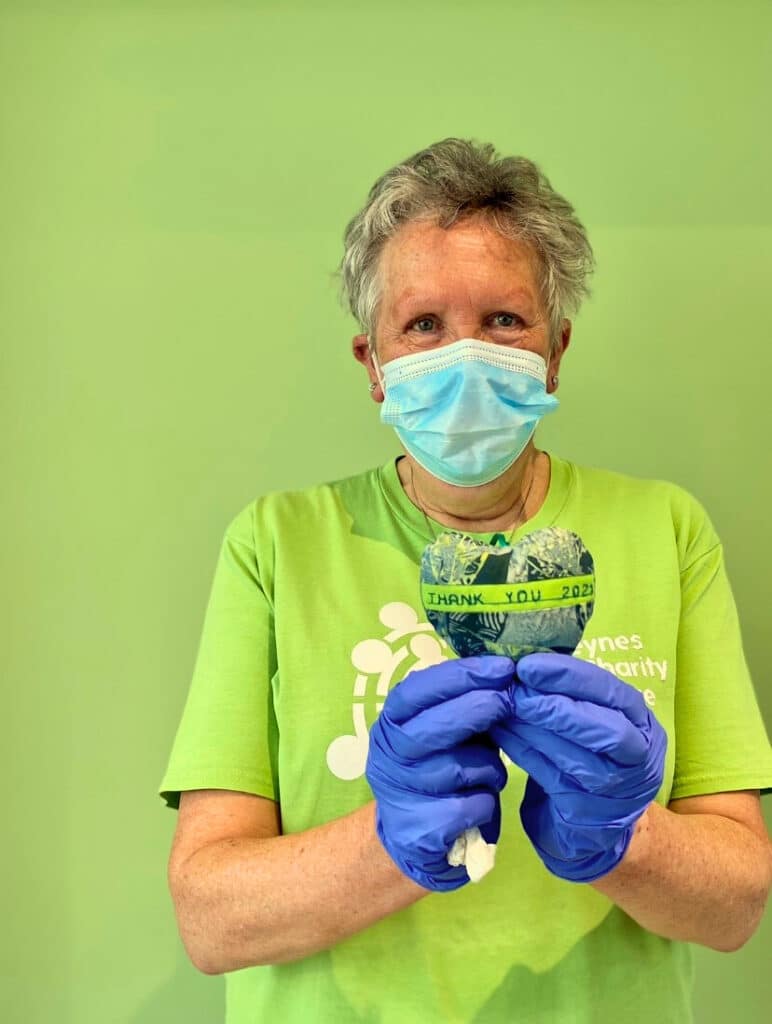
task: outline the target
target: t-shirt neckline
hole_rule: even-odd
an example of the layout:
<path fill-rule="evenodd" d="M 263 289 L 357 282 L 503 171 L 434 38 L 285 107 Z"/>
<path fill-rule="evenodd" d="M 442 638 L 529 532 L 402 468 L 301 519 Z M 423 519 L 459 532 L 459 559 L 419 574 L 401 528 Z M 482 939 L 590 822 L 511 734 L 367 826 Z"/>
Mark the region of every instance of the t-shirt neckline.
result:
<path fill-rule="evenodd" d="M 545 451 L 550 463 L 550 478 L 547 492 L 541 506 L 532 517 L 519 525 L 512 536 L 511 543 L 515 543 L 523 536 L 543 527 L 553 524 L 566 502 L 574 480 L 573 464 Z M 405 492 L 398 474 L 397 462 L 402 456 L 397 455 L 377 469 L 378 483 L 385 499 L 395 516 L 423 538 L 430 541 L 435 538 L 428 536 L 427 525 L 423 512 L 412 503 Z M 488 543 L 494 535 L 494 531 L 478 532 L 462 531 L 472 538 Z M 436 535 L 453 529 L 429 517 L 429 522 Z"/>

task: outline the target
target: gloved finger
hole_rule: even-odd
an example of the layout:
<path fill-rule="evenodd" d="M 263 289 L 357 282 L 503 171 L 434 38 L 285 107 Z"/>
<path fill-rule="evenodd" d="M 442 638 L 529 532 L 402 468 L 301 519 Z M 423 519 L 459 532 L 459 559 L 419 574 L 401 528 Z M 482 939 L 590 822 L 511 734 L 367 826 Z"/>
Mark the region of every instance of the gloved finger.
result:
<path fill-rule="evenodd" d="M 561 787 L 571 789 L 573 785 L 588 792 L 611 793 L 628 781 L 637 779 L 639 774 L 635 767 L 621 765 L 602 754 L 596 754 L 546 729 L 523 722 L 517 722 L 509 729 L 523 741 L 550 761 L 563 777 Z"/>
<path fill-rule="evenodd" d="M 634 725 L 643 725 L 647 720 L 648 709 L 641 693 L 634 687 L 621 681 L 611 672 L 571 655 L 539 652 L 525 656 L 517 662 L 517 676 L 525 684 L 542 692 L 558 693 L 621 711 Z"/>
<path fill-rule="evenodd" d="M 417 759 L 429 753 L 454 747 L 479 733 L 486 732 L 493 723 L 503 720 L 512 715 L 512 704 L 508 693 L 504 690 L 480 689 L 465 693 L 419 712 L 399 725 L 388 729 L 388 737 L 392 750 L 402 759 Z M 381 715 L 386 715 L 386 721 L 391 721 L 391 714 L 384 705 Z"/>
<path fill-rule="evenodd" d="M 555 821 L 555 809 L 547 796 L 538 784 L 529 777 L 519 811 L 520 817 L 523 828 L 540 856 L 548 856 L 554 860 L 571 862 L 578 854 L 576 840 L 571 830 L 559 827 L 559 818 Z"/>
<path fill-rule="evenodd" d="M 650 801 L 646 798 L 648 794 L 631 796 L 626 798 L 610 797 L 606 795 L 577 791 L 572 793 L 561 793 L 554 798 L 555 810 L 565 824 L 577 828 L 604 828 L 613 825 L 628 824 L 638 818 Z"/>
<path fill-rule="evenodd" d="M 505 690 L 514 679 L 514 663 L 511 658 L 495 655 L 482 655 L 449 660 L 410 673 L 390 691 L 384 704 L 384 709 L 388 708 L 389 718 L 396 724 L 401 724 L 421 711 L 477 689 L 489 689 Z"/>
<path fill-rule="evenodd" d="M 525 740 L 543 752 L 560 771 L 563 778 L 563 786 L 559 792 L 579 797 L 592 795 L 607 803 L 606 812 L 625 814 L 642 801 L 652 800 L 661 786 L 664 773 L 665 745 L 653 747 L 645 761 L 636 766 L 621 765 L 604 755 L 594 755 L 559 737 L 539 735 L 539 728 L 521 722 L 515 727 Z M 600 803 L 594 804 L 598 809 L 598 814 L 602 816 L 604 812 Z"/>
<path fill-rule="evenodd" d="M 546 790 L 550 792 L 558 792 L 566 788 L 567 784 L 559 769 L 541 752 L 524 739 L 519 733 L 504 725 L 496 725 L 489 730 L 490 735 L 512 761 L 524 770 Z"/>
<path fill-rule="evenodd" d="M 419 786 L 422 793 L 433 795 L 448 795 L 466 790 L 482 788 L 500 792 L 508 782 L 508 775 L 498 751 L 476 743 L 465 743 L 446 751 L 433 754 L 413 764 L 410 770 L 412 774 L 411 782 L 413 787 Z"/>
<path fill-rule="evenodd" d="M 566 827 L 561 812 L 534 781 L 529 778 L 520 808 L 520 818 L 524 829 L 541 858 L 548 858 L 561 877 L 573 877 L 580 861 L 582 874 L 590 870 L 597 857 L 603 855 L 608 847 L 615 843 L 618 830 L 615 825 L 596 827 Z"/>
<path fill-rule="evenodd" d="M 578 880 L 591 880 L 590 876 L 595 874 L 593 868 L 608 859 L 609 850 L 613 852 L 612 863 L 621 858 L 632 831 L 631 822 L 608 819 L 599 821 L 597 825 L 584 824 L 566 829 L 562 806 L 558 809 L 534 781 L 529 778 L 520 808 L 520 817 L 525 831 L 542 858 L 547 857 L 554 862 L 550 869 L 562 877 Z M 559 867 L 561 863 L 565 865 L 566 871 Z"/>
<path fill-rule="evenodd" d="M 514 717 L 518 723 L 524 722 L 544 728 L 595 753 L 605 754 L 620 764 L 635 765 L 645 760 L 649 744 L 647 735 L 619 710 L 561 694 L 541 693 L 528 685 L 513 688 Z"/>
<path fill-rule="evenodd" d="M 411 851 L 414 857 L 423 859 L 432 857 L 439 853 L 446 854 L 453 842 L 468 828 L 480 827 L 494 821 L 500 813 L 499 794 L 481 788 L 464 793 L 433 797 L 423 797 L 399 792 L 377 802 L 377 820 L 386 839 L 398 843 L 405 850 Z"/>
<path fill-rule="evenodd" d="M 499 840 L 501 832 L 501 822 L 502 822 L 500 801 L 497 801 L 495 807 L 494 814 L 490 821 L 480 824 L 479 827 L 482 838 L 488 843 L 496 844 Z"/>
<path fill-rule="evenodd" d="M 466 868 L 449 866 L 444 842 L 437 835 L 438 800 L 434 798 L 416 802 L 414 796 L 405 801 L 376 801 L 376 831 L 383 845 L 403 872 L 429 889 L 453 889 L 470 881 Z"/>
<path fill-rule="evenodd" d="M 546 759 L 519 737 L 510 735 L 505 738 L 512 752 L 509 756 L 529 773 L 523 804 L 531 809 L 531 822 L 536 811 L 532 808 L 537 806 L 564 824 L 577 828 L 603 828 L 611 824 L 630 821 L 630 816 L 641 813 L 641 798 L 618 798 L 574 788 L 567 776 L 563 775 Z"/>
<path fill-rule="evenodd" d="M 504 788 L 508 779 L 507 772 L 497 749 L 478 743 L 467 743 L 414 760 L 404 762 L 392 757 L 381 760 L 376 756 L 368 758 L 367 773 L 368 781 L 377 788 L 383 785 L 399 788 L 406 792 L 430 796 L 435 795 L 448 795 L 470 789 L 484 788 L 499 792 Z"/>
<path fill-rule="evenodd" d="M 465 866 L 450 866 L 445 855 L 439 854 L 436 860 L 427 865 L 427 871 L 420 874 L 414 874 L 410 876 L 431 891 L 451 891 L 469 883 L 470 878 Z M 417 866 L 413 870 L 421 871 Z"/>
<path fill-rule="evenodd" d="M 458 836 L 467 829 L 476 826 L 483 832 L 483 826 L 495 821 L 496 815 L 500 813 L 499 794 L 483 790 L 462 794 L 437 799 L 443 803 L 441 822 L 436 838 L 448 852 Z"/>

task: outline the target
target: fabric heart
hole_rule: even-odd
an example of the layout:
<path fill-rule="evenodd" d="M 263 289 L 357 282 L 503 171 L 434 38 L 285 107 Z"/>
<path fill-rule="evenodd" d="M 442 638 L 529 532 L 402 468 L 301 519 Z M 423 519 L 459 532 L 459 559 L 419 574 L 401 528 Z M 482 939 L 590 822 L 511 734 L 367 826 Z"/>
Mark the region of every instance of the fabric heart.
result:
<path fill-rule="evenodd" d="M 526 535 L 513 546 L 494 546 L 456 531 L 446 531 L 424 549 L 421 564 L 421 599 L 428 618 L 437 633 L 446 640 L 460 658 L 487 653 L 517 658 L 539 651 L 572 654 L 593 611 L 595 594 L 594 560 L 579 536 L 561 527 L 545 527 Z"/>

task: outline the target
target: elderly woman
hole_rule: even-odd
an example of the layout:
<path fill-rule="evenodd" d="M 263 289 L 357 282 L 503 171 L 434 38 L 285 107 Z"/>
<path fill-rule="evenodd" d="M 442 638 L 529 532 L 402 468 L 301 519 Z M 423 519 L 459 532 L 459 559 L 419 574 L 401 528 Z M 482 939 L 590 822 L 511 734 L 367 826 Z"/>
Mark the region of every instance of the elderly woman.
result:
<path fill-rule="evenodd" d="M 228 1024 L 259 1020 L 345 1022 L 682 1022 L 690 1020 L 690 942 L 729 952 L 743 945 L 759 924 L 772 876 L 770 852 L 758 796 L 772 787 L 772 758 L 748 672 L 720 541 L 700 502 L 676 484 L 588 468 L 535 448 L 534 429 L 556 407 L 561 365 L 593 264 L 592 249 L 573 209 L 529 159 L 497 157 L 493 147 L 450 137 L 386 171 L 346 230 L 341 272 L 344 293 L 362 330 L 352 343 L 384 422 L 394 427 L 405 453 L 367 472 L 298 492 L 270 493 L 251 502 L 227 526 L 214 578 L 193 679 L 160 793 L 179 812 L 168 876 L 182 938 L 192 962 L 206 974 L 226 973 Z"/>

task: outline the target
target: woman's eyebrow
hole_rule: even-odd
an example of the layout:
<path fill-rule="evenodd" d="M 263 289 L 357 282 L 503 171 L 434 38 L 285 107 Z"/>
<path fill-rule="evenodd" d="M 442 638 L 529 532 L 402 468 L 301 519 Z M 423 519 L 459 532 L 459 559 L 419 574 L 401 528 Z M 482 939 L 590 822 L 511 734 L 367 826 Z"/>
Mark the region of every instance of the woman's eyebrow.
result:
<path fill-rule="evenodd" d="M 446 299 L 441 296 L 433 296 L 421 295 L 408 291 L 400 297 L 394 307 L 396 314 L 404 314 L 411 310 L 415 311 L 440 307 L 448 304 Z M 481 305 L 501 308 L 510 305 L 532 304 L 533 298 L 527 290 L 509 290 L 505 292 L 497 293 L 481 301 Z"/>

